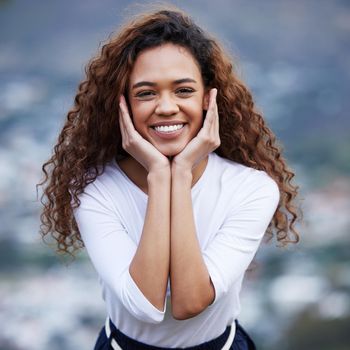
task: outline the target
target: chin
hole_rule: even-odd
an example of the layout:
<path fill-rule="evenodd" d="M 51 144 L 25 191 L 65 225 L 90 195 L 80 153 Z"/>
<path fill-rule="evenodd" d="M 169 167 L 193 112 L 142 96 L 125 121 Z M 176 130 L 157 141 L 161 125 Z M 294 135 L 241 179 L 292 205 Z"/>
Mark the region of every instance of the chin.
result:
<path fill-rule="evenodd" d="M 181 147 L 161 147 L 157 149 L 165 156 L 168 157 L 173 157 L 179 154 L 185 147 L 185 146 Z"/>

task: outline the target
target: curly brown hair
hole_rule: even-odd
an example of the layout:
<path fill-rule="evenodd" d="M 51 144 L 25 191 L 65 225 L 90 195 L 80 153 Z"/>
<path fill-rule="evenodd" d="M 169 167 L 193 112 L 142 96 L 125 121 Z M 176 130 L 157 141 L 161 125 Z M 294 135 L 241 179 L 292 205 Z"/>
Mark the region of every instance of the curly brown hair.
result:
<path fill-rule="evenodd" d="M 280 200 L 277 208 L 265 234 L 268 242 L 272 237 L 275 230 L 276 239 L 282 246 L 299 241 L 299 235 L 295 228 L 296 221 L 300 215 L 297 211 L 298 207 L 293 204 L 297 196 L 299 187 L 291 185 L 291 181 L 295 175 L 287 166 L 274 135 L 255 106 L 250 91 L 238 77 L 230 55 L 226 53 L 218 41 L 198 27 L 188 15 L 175 7 L 140 14 L 127 23 L 103 45 L 98 55 L 90 61 L 85 70 L 87 78 L 79 84 L 73 107 L 68 114 L 52 156 L 42 167 L 44 178 L 36 187 L 46 185 L 40 198 L 44 207 L 40 217 L 41 221 L 40 232 L 43 238 L 50 233 L 54 240 L 57 252 L 72 254 L 84 246 L 72 210 L 80 205 L 78 196 L 84 191 L 84 187 L 93 181 L 104 172 L 106 163 L 115 158 L 124 158 L 127 154 L 122 147 L 119 123 L 119 98 L 121 94 L 127 95 L 128 78 L 138 54 L 143 50 L 170 42 L 188 49 L 199 64 L 205 87 L 218 89 L 217 99 L 220 122 L 220 132 L 221 146 L 214 151 L 220 156 L 256 169 L 265 171 L 277 182 L 280 192 Z"/>

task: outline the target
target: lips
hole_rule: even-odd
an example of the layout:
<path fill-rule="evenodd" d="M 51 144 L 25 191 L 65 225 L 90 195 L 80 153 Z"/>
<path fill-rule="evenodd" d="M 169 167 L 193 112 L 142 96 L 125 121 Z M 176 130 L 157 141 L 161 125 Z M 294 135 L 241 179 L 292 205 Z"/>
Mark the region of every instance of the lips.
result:
<path fill-rule="evenodd" d="M 180 129 L 174 130 L 163 130 L 156 128 L 159 130 L 157 130 L 153 127 L 151 128 L 152 132 L 152 134 L 158 137 L 158 138 L 167 139 L 172 139 L 176 138 L 182 134 L 183 133 L 186 126 L 186 124 L 181 124 L 183 125 Z M 162 125 L 164 125 L 163 123 Z M 178 123 L 177 125 L 179 125 Z"/>
<path fill-rule="evenodd" d="M 164 132 L 166 133 L 173 132 L 180 129 L 185 125 L 183 124 L 178 124 L 176 125 L 160 126 L 155 126 L 154 129 L 159 132 Z"/>
<path fill-rule="evenodd" d="M 153 128 L 157 126 L 168 126 L 182 124 L 186 124 L 186 122 L 179 120 L 176 120 L 172 121 L 164 121 L 155 123 L 150 126 Z"/>

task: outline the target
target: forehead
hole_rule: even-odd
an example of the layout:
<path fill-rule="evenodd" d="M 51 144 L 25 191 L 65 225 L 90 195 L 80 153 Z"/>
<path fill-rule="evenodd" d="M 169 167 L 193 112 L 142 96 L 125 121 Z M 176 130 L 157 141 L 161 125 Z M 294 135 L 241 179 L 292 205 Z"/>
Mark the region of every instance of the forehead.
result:
<path fill-rule="evenodd" d="M 164 44 L 164 45 L 142 51 L 138 56 L 133 67 L 130 77 L 130 84 L 136 83 L 139 81 L 155 81 L 176 80 L 184 78 L 192 78 L 200 83 L 202 77 L 198 63 L 188 49 L 172 44 Z"/>

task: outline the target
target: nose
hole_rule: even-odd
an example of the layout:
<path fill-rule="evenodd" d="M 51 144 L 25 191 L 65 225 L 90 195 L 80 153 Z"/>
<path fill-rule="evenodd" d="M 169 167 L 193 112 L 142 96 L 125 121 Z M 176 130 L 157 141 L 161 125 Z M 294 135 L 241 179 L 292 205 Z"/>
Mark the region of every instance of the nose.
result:
<path fill-rule="evenodd" d="M 172 97 L 168 95 L 164 95 L 159 97 L 155 111 L 155 114 L 168 116 L 173 115 L 179 112 L 179 107 Z"/>

